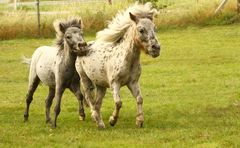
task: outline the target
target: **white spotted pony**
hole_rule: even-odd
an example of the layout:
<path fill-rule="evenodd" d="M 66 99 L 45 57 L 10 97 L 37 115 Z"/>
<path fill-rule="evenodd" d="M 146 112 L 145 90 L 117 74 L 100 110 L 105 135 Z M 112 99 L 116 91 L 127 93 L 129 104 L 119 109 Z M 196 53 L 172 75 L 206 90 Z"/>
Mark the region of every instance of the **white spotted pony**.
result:
<path fill-rule="evenodd" d="M 108 25 L 108 27 L 97 33 L 96 40 L 89 45 L 89 51 L 87 55 L 82 57 L 78 57 L 76 61 L 76 69 L 80 76 L 82 85 L 85 93 L 85 97 L 89 102 L 91 109 L 93 118 L 96 122 L 99 128 L 104 128 L 105 126 L 100 113 L 103 98 L 106 92 L 106 88 L 111 88 L 115 103 L 115 110 L 110 117 L 109 122 L 113 127 L 117 121 L 122 103 L 120 96 L 120 88 L 126 84 L 132 94 L 136 98 L 137 106 L 137 111 L 136 124 L 138 127 L 142 127 L 144 120 L 142 107 L 143 101 L 138 80 L 141 74 L 140 55 L 141 51 L 154 57 L 158 57 L 160 53 L 160 45 L 155 35 L 155 26 L 152 20 L 156 10 L 152 8 L 151 2 L 144 5 L 136 3 L 125 11 L 120 11 Z M 93 86 L 96 86 L 96 99 L 93 98 L 92 91 Z"/>

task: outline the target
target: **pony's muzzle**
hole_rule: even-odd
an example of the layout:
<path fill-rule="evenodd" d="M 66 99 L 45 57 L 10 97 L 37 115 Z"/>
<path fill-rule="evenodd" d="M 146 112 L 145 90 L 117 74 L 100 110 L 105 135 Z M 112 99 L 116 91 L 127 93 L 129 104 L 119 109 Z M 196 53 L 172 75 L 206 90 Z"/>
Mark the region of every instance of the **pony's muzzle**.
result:
<path fill-rule="evenodd" d="M 78 47 L 81 48 L 82 47 L 86 47 L 87 45 L 87 43 L 85 42 L 80 42 L 79 44 L 78 42 Z"/>
<path fill-rule="evenodd" d="M 159 56 L 160 54 L 160 45 L 159 44 L 155 44 L 151 46 L 152 48 L 152 57 L 154 57 L 154 58 Z"/>
<path fill-rule="evenodd" d="M 156 51 L 160 51 L 160 45 L 158 44 L 156 45 L 152 45 L 152 49 L 154 49 Z"/>
<path fill-rule="evenodd" d="M 79 49 L 74 51 L 78 56 L 85 56 L 88 52 L 87 43 L 85 42 L 79 42 L 77 45 Z"/>

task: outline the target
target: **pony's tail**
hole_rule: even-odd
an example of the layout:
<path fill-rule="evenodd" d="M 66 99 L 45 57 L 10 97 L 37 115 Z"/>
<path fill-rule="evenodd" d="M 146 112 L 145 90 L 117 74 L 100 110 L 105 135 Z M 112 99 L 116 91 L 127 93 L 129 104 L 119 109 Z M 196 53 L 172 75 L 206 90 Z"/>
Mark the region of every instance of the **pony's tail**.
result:
<path fill-rule="evenodd" d="M 31 58 L 27 58 L 23 55 L 21 59 L 22 59 L 22 63 L 29 65 L 31 64 Z"/>

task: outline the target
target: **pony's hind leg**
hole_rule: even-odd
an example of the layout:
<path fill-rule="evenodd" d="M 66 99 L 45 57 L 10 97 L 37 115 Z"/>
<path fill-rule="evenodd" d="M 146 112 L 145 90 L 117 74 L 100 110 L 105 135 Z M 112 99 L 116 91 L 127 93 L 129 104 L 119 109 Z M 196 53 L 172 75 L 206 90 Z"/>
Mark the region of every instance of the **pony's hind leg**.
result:
<path fill-rule="evenodd" d="M 80 89 L 80 82 L 78 79 L 78 82 L 73 82 L 70 87 L 71 88 L 69 88 L 71 92 L 75 95 L 79 103 L 79 119 L 81 120 L 85 120 L 85 115 L 83 103 L 84 98 L 82 93 Z"/>
<path fill-rule="evenodd" d="M 142 127 L 143 125 L 144 119 L 142 107 L 143 101 L 143 97 L 142 99 L 140 88 L 138 82 L 135 82 L 131 83 L 131 82 L 127 85 L 132 94 L 136 99 L 137 103 L 137 111 L 136 124 L 138 127 Z"/>
<path fill-rule="evenodd" d="M 112 116 L 110 116 L 109 121 L 110 125 L 113 126 L 116 124 L 119 114 L 119 112 L 122 106 L 122 102 L 120 96 L 120 84 L 116 83 L 115 82 L 112 86 L 113 95 L 115 104 L 115 109 L 113 113 L 112 112 Z"/>
<path fill-rule="evenodd" d="M 97 86 L 96 101 L 94 106 L 94 110 L 92 112 L 92 116 L 95 120 L 97 124 L 98 127 L 101 128 L 105 128 L 105 125 L 102 119 L 100 111 L 101 109 L 103 97 L 104 97 L 106 92 L 106 88 L 104 87 Z"/>
<path fill-rule="evenodd" d="M 53 99 L 55 95 L 55 88 L 49 87 L 49 93 L 45 101 L 46 105 L 46 123 L 51 123 L 50 113 L 50 109 L 52 104 Z"/>
<path fill-rule="evenodd" d="M 28 91 L 26 95 L 26 106 L 24 116 L 24 120 L 25 122 L 28 121 L 29 112 L 29 108 L 31 103 L 33 99 L 33 95 L 36 89 L 37 88 L 40 81 L 40 80 L 37 75 L 35 75 L 29 78 L 29 84 Z"/>

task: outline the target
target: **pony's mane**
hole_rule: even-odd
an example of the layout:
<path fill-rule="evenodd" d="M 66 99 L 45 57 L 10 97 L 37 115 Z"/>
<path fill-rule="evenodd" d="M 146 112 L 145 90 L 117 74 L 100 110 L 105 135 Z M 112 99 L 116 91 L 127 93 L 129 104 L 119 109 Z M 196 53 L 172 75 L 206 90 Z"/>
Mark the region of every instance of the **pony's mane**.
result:
<path fill-rule="evenodd" d="M 63 50 L 64 48 L 64 35 L 66 30 L 70 27 L 76 27 L 80 29 L 82 28 L 81 18 L 73 17 L 66 20 L 62 20 L 64 19 L 54 21 L 53 25 L 55 29 L 56 33 L 56 38 L 55 45 L 60 49 L 58 50 Z"/>
<path fill-rule="evenodd" d="M 108 26 L 104 30 L 97 32 L 96 40 L 101 41 L 110 42 L 115 43 L 120 41 L 118 40 L 121 40 L 127 30 L 131 25 L 133 21 L 130 18 L 129 12 L 130 13 L 131 13 L 139 18 L 148 18 L 152 19 L 153 15 L 157 12 L 156 9 L 153 8 L 151 3 L 149 2 L 144 5 L 137 3 L 134 4 L 124 11 L 119 11 L 113 19 L 112 21 L 108 22 Z"/>

